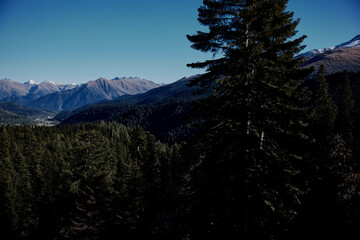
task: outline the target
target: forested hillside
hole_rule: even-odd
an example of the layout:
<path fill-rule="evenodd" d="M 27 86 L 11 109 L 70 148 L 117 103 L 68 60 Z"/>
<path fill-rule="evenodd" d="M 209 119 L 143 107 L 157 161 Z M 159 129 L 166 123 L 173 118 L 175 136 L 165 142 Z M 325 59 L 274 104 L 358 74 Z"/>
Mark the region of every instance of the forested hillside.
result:
<path fill-rule="evenodd" d="M 54 113 L 46 110 L 33 108 L 22 106 L 16 103 L 0 102 L 0 125 L 31 125 L 44 124 L 46 121 L 51 119 L 54 115 Z"/>
<path fill-rule="evenodd" d="M 140 126 L 146 130 L 149 131 L 161 141 L 172 143 L 187 140 L 196 133 L 193 124 L 200 120 L 198 119 L 190 120 L 190 112 L 192 108 L 193 100 L 186 100 L 182 100 L 155 104 L 145 105 L 123 105 L 121 104 L 100 106 L 95 106 L 84 110 L 71 116 L 61 123 L 61 125 L 76 124 L 86 122 L 109 121 L 116 121 L 128 127 L 133 127 Z"/>
<path fill-rule="evenodd" d="M 360 72 L 343 71 L 328 75 L 325 65 L 319 65 L 317 69 L 303 67 L 303 59 L 295 57 L 306 47 L 301 44 L 307 36 L 296 36 L 299 19 L 294 19 L 294 13 L 286 10 L 288 0 L 204 0 L 198 18 L 203 30 L 187 36 L 192 48 L 213 55 L 210 59 L 187 64 L 192 68 L 205 70 L 204 74 L 182 79 L 175 83 L 154 89 L 142 95 L 120 97 L 116 100 L 97 103 L 72 111 L 64 112 L 55 117 L 63 123 L 54 127 L 34 126 L 0 126 L 0 225 L 4 239 L 27 240 L 55 239 L 108 240 L 112 239 L 199 240 L 239 239 L 286 240 L 352 239 L 358 236 L 360 224 Z M 202 95 L 193 95 L 201 89 Z"/>

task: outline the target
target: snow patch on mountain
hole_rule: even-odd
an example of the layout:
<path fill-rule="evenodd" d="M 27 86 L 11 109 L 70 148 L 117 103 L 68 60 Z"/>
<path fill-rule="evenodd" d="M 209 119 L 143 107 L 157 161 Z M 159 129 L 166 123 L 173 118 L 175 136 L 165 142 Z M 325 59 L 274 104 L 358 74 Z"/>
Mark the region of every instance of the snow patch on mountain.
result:
<path fill-rule="evenodd" d="M 33 80 L 28 80 L 28 81 L 23 84 L 30 85 L 36 85 L 41 84 Z"/>
<path fill-rule="evenodd" d="M 49 81 L 51 80 L 47 81 L 45 82 L 47 82 L 54 85 L 59 85 L 53 81 Z"/>
<path fill-rule="evenodd" d="M 335 48 L 345 47 L 346 48 L 350 48 L 358 46 L 360 46 L 360 35 L 358 35 L 351 40 L 347 42 L 337 45 Z"/>
<path fill-rule="evenodd" d="M 309 58 L 315 56 L 319 54 L 321 54 L 334 49 L 336 47 L 327 47 L 329 48 L 314 49 L 305 53 L 298 55 L 298 57 L 304 57 Z"/>
<path fill-rule="evenodd" d="M 343 47 L 346 48 L 360 47 L 360 35 L 358 35 L 352 39 L 351 40 L 340 44 L 334 47 L 330 47 L 318 49 L 314 49 L 310 51 L 294 56 L 297 58 L 302 57 L 304 57 L 309 59 L 317 55 L 325 53 L 329 51 Z"/>

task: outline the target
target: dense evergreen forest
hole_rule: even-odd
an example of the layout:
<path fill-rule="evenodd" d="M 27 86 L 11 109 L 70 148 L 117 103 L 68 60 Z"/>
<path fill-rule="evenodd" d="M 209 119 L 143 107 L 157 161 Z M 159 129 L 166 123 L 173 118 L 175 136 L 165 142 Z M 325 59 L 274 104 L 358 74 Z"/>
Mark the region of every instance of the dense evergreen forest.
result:
<path fill-rule="evenodd" d="M 27 126 L 21 127 L 1 126 L 0 155 L 1 207 L 0 218 L 3 229 L 2 233 L 10 239 L 80 239 L 101 239 L 116 236 L 126 239 L 131 239 L 168 234 L 170 230 L 174 231 L 176 204 L 178 200 L 175 196 L 180 192 L 182 177 L 174 175 L 182 173 L 182 146 L 176 143 L 171 146 L 159 142 L 149 133 L 139 128 L 128 129 L 120 123 L 103 123 L 57 128 Z"/>
<path fill-rule="evenodd" d="M 302 59 L 293 57 L 304 48 L 301 44 L 305 37 L 294 38 L 299 20 L 293 20 L 293 13 L 285 11 L 288 1 L 204 0 L 197 20 L 210 30 L 187 36 L 194 49 L 205 52 L 221 53 L 219 58 L 188 64 L 194 68 L 205 68 L 207 72 L 192 81 L 191 85 L 213 90 L 211 96 L 193 101 L 179 100 L 156 105 L 129 107 L 119 114 L 110 106 L 101 106 L 112 121 L 102 121 L 52 127 L 26 126 L 0 126 L 0 218 L 1 234 L 8 239 L 243 239 L 349 239 L 358 233 L 360 226 L 360 99 L 357 73 L 344 72 L 326 76 L 326 70 L 322 65 L 311 83 L 305 80 L 314 69 L 301 69 Z M 96 121 L 100 118 L 89 110 L 87 114 Z M 177 131 L 169 131 L 174 121 Z"/>

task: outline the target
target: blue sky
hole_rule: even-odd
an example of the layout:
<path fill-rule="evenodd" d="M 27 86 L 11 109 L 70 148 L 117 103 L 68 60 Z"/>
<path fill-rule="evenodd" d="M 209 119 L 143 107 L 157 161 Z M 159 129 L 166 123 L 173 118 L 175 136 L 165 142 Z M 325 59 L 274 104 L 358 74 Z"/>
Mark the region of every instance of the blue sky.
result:
<path fill-rule="evenodd" d="M 192 34 L 202 29 L 197 20 L 197 8 L 202 5 L 202 0 L 60 0 L 0 0 L 0 78 L 8 78 L 21 82 L 29 80 L 42 81 L 50 80 L 60 83 L 79 83 L 103 77 L 110 79 L 115 77 L 136 76 L 160 83 L 168 83 L 173 82 L 185 76 L 201 73 L 201 70 L 186 68 L 187 63 L 208 59 L 212 56 L 200 53 L 190 48 L 190 44 L 186 38 L 186 34 Z M 349 40 L 360 33 L 360 0 L 290 0 L 288 9 L 295 12 L 295 18 L 302 18 L 299 27 L 299 36 L 303 34 L 309 36 L 304 42 L 307 46 L 306 50 L 333 46 Z"/>

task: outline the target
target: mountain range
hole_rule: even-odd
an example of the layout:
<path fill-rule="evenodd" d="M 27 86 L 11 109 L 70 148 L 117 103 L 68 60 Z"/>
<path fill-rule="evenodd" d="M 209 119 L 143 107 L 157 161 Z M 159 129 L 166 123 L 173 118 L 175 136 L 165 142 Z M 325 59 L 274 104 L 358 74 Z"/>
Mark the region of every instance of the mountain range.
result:
<path fill-rule="evenodd" d="M 132 95 L 125 95 L 113 100 L 97 102 L 98 103 L 89 104 L 79 108 L 73 110 L 63 111 L 56 115 L 54 119 L 57 121 L 61 122 L 69 118 L 74 115 L 82 115 L 86 112 L 90 114 L 94 114 L 93 118 L 89 115 L 87 119 L 91 122 L 92 121 L 96 121 L 95 112 L 99 111 L 105 107 L 111 106 L 111 108 L 115 111 L 108 117 L 113 117 L 123 110 L 114 110 L 116 108 L 125 108 L 125 106 L 138 106 L 159 104 L 185 100 L 193 100 L 202 97 L 207 94 L 209 94 L 209 91 L 201 95 L 194 94 L 201 89 L 199 86 L 189 87 L 188 85 L 190 81 L 200 76 L 201 75 L 195 75 L 190 77 L 185 77 L 173 83 L 162 86 L 148 91 L 142 94 Z M 67 122 L 68 123 L 74 122 L 70 118 Z M 100 117 L 104 120 L 106 114 Z"/>
<path fill-rule="evenodd" d="M 102 78 L 79 85 L 74 84 L 60 85 L 50 81 L 39 83 L 31 80 L 23 84 L 9 79 L 0 79 L 0 101 L 5 102 L 14 102 L 26 106 L 44 109 L 56 112 L 77 108 L 87 104 L 105 100 L 110 100 L 125 95 L 139 94 L 160 86 L 160 85 L 148 80 L 137 78 L 117 78 L 110 80 Z"/>
<path fill-rule="evenodd" d="M 189 101 L 208 95 L 210 90 L 202 95 L 194 95 L 201 87 L 188 87 L 188 83 L 200 75 L 196 75 L 191 77 L 183 78 L 173 83 L 165 85 L 160 85 L 150 81 L 138 78 L 115 78 L 111 80 L 101 78 L 82 84 L 74 84 L 62 85 L 49 81 L 38 83 L 32 80 L 25 83 L 21 83 L 7 79 L 0 79 L 0 102 L 14 102 L 28 107 L 46 109 L 58 114 L 54 117 L 55 121 L 65 124 L 71 124 L 85 121 L 90 122 L 102 120 L 119 121 L 131 126 L 142 125 L 154 130 L 159 122 L 166 126 L 170 121 L 175 121 L 177 129 L 185 128 L 186 123 L 174 118 L 181 116 L 190 109 Z M 350 40 L 334 47 L 313 50 L 296 56 L 304 58 L 304 63 L 302 67 L 314 67 L 315 70 L 310 77 L 315 76 L 317 68 L 322 64 L 324 64 L 333 86 L 337 86 L 338 75 L 346 69 L 354 74 L 353 86 L 359 85 L 358 77 L 360 69 L 360 34 Z M 163 131 L 175 131 L 173 125 Z M 49 111 L 42 116 L 49 118 Z M 306 81 L 310 87 L 312 81 Z M 0 115 L 4 116 L 4 110 Z"/>
<path fill-rule="evenodd" d="M 321 64 L 324 65 L 327 73 L 330 74 L 346 70 L 356 72 L 360 70 L 360 35 L 358 35 L 349 41 L 340 44 L 334 47 L 329 47 L 320 49 L 316 49 L 300 54 L 295 57 L 303 57 L 305 61 L 303 67 L 314 67 L 315 69 L 312 75 L 313 77 L 316 73 Z"/>
<path fill-rule="evenodd" d="M 45 81 L 41 83 L 38 83 L 33 80 L 30 80 L 24 83 L 20 83 L 6 78 L 4 79 L 0 79 L 0 100 L 11 101 L 17 101 L 22 103 L 29 102 L 45 95 L 55 92 L 63 91 L 77 87 L 79 85 L 73 84 L 57 84 L 53 82 L 49 81 Z"/>

